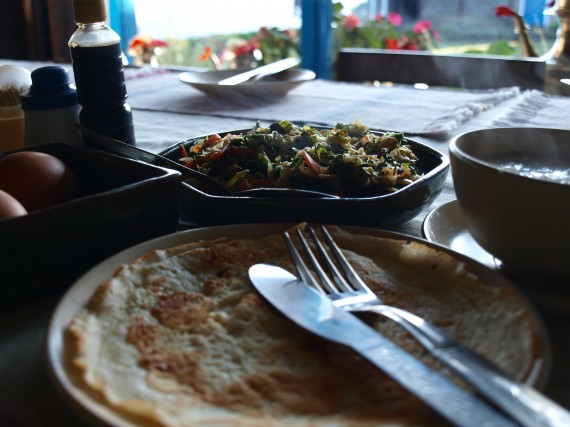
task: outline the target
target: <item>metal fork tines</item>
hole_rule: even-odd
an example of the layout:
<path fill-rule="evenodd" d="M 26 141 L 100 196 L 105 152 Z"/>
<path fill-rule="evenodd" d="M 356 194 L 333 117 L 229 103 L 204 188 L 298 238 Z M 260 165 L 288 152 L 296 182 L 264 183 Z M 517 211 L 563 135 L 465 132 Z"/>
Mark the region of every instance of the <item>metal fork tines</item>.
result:
<path fill-rule="evenodd" d="M 310 272 L 290 238 L 286 238 L 289 249 L 293 256 L 297 268 L 304 281 L 323 293 L 325 293 L 334 301 L 336 306 L 347 306 L 354 307 L 368 303 L 382 304 L 378 298 L 360 278 L 346 259 L 325 228 L 321 227 L 330 249 L 350 283 L 345 279 L 319 239 L 314 228 L 309 226 L 309 232 L 323 262 L 329 270 L 332 280 L 322 267 L 301 230 L 297 228 L 297 234 L 305 252 L 320 280 L 316 280 Z"/>
<path fill-rule="evenodd" d="M 298 229 L 296 233 L 305 254 L 317 276 L 313 275 L 288 232 L 283 233 L 287 246 L 301 278 L 305 284 L 328 296 L 334 305 L 348 311 L 354 312 L 371 311 L 382 315 L 396 322 L 403 327 L 440 361 L 452 371 L 472 386 L 485 397 L 502 409 L 523 425 L 528 427 L 563 426 L 570 426 L 570 413 L 529 386 L 508 377 L 492 364 L 472 350 L 464 346 L 438 329 L 422 318 L 405 310 L 385 304 L 372 292 L 355 271 L 325 227 L 321 226 L 320 230 L 326 243 L 326 248 L 314 228 L 308 226 L 308 231 L 315 250 L 313 250 L 302 230 Z"/>
<path fill-rule="evenodd" d="M 341 307 L 348 311 L 368 311 L 380 314 L 397 322 L 417 339 L 428 349 L 444 348 L 454 346 L 455 342 L 429 324 L 423 319 L 402 309 L 384 304 L 370 289 L 362 280 L 348 261 L 325 227 L 320 227 L 329 249 L 334 259 L 330 256 L 313 227 L 307 228 L 316 249 L 318 257 L 310 246 L 302 231 L 297 229 L 297 235 L 306 255 L 319 279 L 315 278 L 301 256 L 288 232 L 284 232 L 284 237 L 296 267 L 304 283 L 327 295 L 333 302 L 334 306 Z"/>

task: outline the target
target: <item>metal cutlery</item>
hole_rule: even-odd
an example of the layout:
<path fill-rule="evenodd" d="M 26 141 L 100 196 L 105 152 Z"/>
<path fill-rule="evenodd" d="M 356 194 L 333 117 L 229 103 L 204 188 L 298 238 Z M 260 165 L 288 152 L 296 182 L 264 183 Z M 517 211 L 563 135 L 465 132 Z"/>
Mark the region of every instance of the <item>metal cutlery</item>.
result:
<path fill-rule="evenodd" d="M 305 329 L 326 339 L 340 343 L 352 348 L 455 425 L 462 427 L 510 427 L 518 425 L 474 395 L 469 393 L 437 372 L 429 368 L 371 328 L 352 314 L 334 305 L 330 299 L 304 284 L 294 276 L 282 268 L 265 264 L 256 264 L 249 269 L 249 276 L 256 289 L 275 307 L 283 314 Z"/>
<path fill-rule="evenodd" d="M 344 275 L 337 268 L 314 229 L 310 226 L 309 233 L 316 249 L 325 266 L 323 267 L 310 247 L 301 230 L 297 229 L 300 242 L 320 280 L 316 280 L 306 265 L 288 233 L 284 233 L 285 240 L 303 282 L 327 296 L 335 306 L 351 312 L 375 312 L 395 321 L 413 335 L 419 342 L 452 371 L 457 374 L 476 389 L 480 393 L 523 425 L 530 427 L 546 426 L 553 427 L 570 426 L 570 413 L 532 388 L 508 377 L 492 364 L 476 353 L 448 336 L 425 320 L 410 312 L 384 304 L 368 287 L 361 279 L 352 267 L 325 227 L 321 227 L 322 233 L 329 249 Z M 325 271 L 325 267 L 333 278 L 332 282 Z"/>
<path fill-rule="evenodd" d="M 269 76 L 294 67 L 300 64 L 300 60 L 295 58 L 286 58 L 263 66 L 257 67 L 242 73 L 237 74 L 231 77 L 218 81 L 217 85 L 235 85 L 250 81 L 255 84 L 264 78 Z"/>

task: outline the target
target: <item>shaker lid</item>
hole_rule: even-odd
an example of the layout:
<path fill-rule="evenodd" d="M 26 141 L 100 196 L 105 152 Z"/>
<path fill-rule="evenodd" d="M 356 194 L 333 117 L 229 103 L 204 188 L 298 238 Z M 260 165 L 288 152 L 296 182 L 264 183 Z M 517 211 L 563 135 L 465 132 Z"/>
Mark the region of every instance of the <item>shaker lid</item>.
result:
<path fill-rule="evenodd" d="M 31 76 L 32 83 L 28 92 L 21 94 L 22 109 L 26 110 L 49 109 L 62 108 L 77 104 L 77 94 L 75 85 L 70 82 L 68 71 L 64 66 L 45 66 L 32 71 Z"/>
<path fill-rule="evenodd" d="M 105 0 L 73 0 L 73 6 L 75 18 L 75 22 L 87 24 L 88 23 L 102 22 L 106 21 L 107 17 L 106 7 Z"/>

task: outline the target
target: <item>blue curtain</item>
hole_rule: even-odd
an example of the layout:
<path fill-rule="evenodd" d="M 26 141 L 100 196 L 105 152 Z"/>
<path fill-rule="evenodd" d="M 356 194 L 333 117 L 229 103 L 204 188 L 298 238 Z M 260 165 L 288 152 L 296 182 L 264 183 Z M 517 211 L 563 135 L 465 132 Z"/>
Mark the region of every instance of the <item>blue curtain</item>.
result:
<path fill-rule="evenodd" d="M 544 22 L 544 16 L 545 0 L 526 0 L 523 2 L 524 8 L 523 17 L 525 21 L 528 25 L 535 26 L 543 26 Z"/>
<path fill-rule="evenodd" d="M 129 40 L 137 34 L 137 27 L 135 13 L 134 0 L 109 0 L 109 23 L 112 29 L 120 35 L 121 39 L 121 46 L 124 53 L 126 54 L 128 48 Z"/>
<path fill-rule="evenodd" d="M 301 54 L 302 66 L 315 72 L 317 78 L 330 79 L 332 72 L 332 28 L 331 26 L 333 9 L 331 0 L 301 0 L 302 14 L 301 43 Z"/>

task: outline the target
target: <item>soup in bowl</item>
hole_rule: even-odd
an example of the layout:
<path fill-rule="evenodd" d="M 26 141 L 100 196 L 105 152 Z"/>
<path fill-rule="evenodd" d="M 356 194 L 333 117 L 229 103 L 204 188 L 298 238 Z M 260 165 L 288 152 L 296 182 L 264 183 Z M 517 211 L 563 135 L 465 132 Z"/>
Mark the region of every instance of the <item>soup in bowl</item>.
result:
<path fill-rule="evenodd" d="M 495 128 L 468 132 L 453 138 L 449 146 L 452 177 L 456 193 L 468 231 L 479 244 L 501 262 L 505 269 L 525 279 L 570 283 L 570 131 L 544 128 Z"/>

